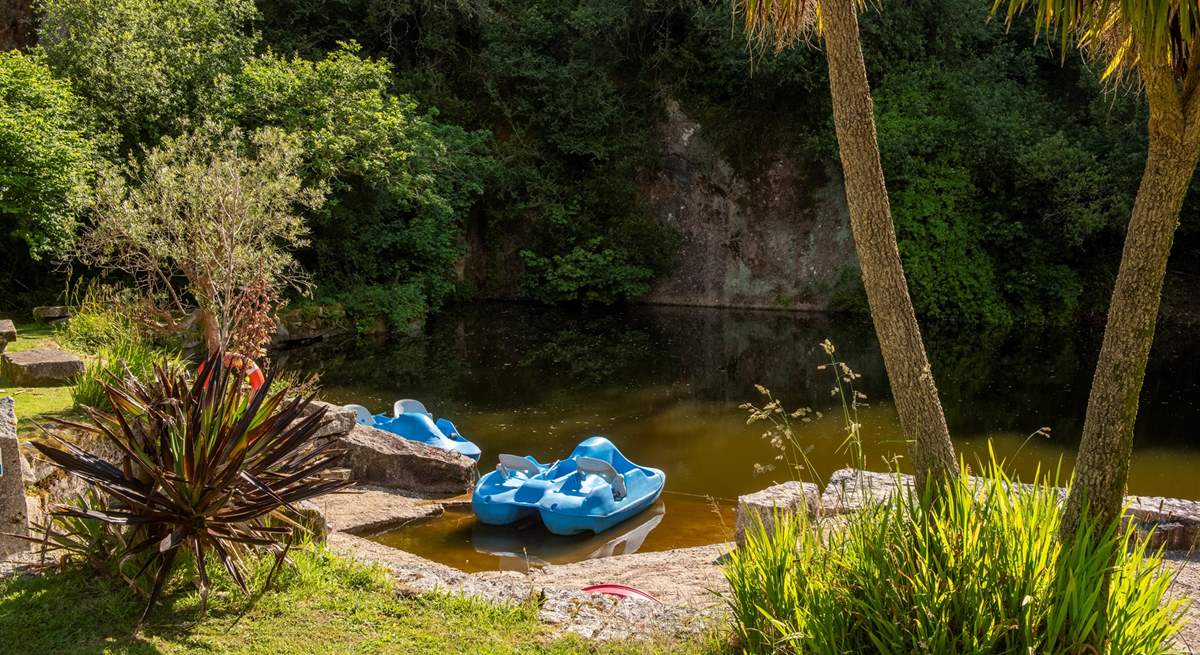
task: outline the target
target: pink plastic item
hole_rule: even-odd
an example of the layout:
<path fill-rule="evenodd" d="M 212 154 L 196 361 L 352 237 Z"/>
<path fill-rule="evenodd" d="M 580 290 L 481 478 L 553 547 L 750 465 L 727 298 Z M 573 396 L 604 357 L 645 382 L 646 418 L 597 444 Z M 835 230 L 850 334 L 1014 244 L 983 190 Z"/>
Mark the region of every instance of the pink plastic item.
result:
<path fill-rule="evenodd" d="M 652 595 L 644 591 L 627 585 L 616 583 L 606 583 L 588 586 L 581 590 L 585 592 L 600 593 L 624 598 L 633 597 L 637 597 L 661 604 L 659 600 Z"/>

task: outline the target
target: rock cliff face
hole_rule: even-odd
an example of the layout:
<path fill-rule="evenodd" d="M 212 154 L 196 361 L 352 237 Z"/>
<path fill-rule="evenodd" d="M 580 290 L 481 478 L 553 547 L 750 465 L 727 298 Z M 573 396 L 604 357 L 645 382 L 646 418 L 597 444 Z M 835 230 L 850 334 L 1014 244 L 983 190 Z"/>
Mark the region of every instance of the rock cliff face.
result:
<path fill-rule="evenodd" d="M 731 307 L 827 310 L 839 286 L 856 275 L 856 263 L 840 175 L 834 167 L 777 156 L 765 157 L 763 166 L 751 179 L 737 172 L 704 140 L 702 126 L 688 117 L 674 100 L 667 100 L 667 121 L 659 127 L 664 157 L 661 169 L 646 189 L 659 221 L 678 229 L 682 239 L 676 264 L 642 300 L 653 303 Z"/>
<path fill-rule="evenodd" d="M 661 163 L 647 172 L 640 185 L 659 222 L 677 229 L 682 242 L 672 267 L 641 300 L 646 303 L 721 307 L 826 310 L 843 284 L 857 284 L 857 267 L 839 170 L 835 166 L 777 153 L 764 152 L 752 170 L 738 171 L 704 138 L 704 126 L 689 117 L 675 100 L 667 99 L 664 121 L 659 127 Z M 468 221 L 469 254 L 463 266 L 464 276 L 483 298 L 517 298 L 523 268 L 518 254 L 528 236 L 528 225 L 507 225 L 502 231 L 478 221 Z"/>

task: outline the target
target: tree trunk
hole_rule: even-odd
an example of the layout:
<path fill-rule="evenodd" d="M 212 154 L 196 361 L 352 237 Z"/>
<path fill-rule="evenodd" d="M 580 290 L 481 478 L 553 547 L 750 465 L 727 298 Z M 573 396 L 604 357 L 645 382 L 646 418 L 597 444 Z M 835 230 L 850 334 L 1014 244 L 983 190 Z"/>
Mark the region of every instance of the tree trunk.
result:
<path fill-rule="evenodd" d="M 911 454 L 918 487 L 958 472 L 958 464 L 908 291 L 898 247 L 878 149 L 871 96 L 862 53 L 855 0 L 823 0 L 822 17 L 835 125 L 853 234 L 871 314 L 885 363 L 904 436 L 912 440 Z"/>
<path fill-rule="evenodd" d="M 1167 262 L 1184 200 L 1200 154 L 1200 131 L 1195 124 L 1197 116 L 1185 116 L 1175 86 L 1147 83 L 1150 107 L 1148 156 L 1126 236 L 1120 267 L 1113 291 L 1102 346 L 1089 397 L 1082 438 L 1075 467 L 1075 476 L 1060 532 L 1062 540 L 1071 540 L 1085 511 L 1095 520 L 1100 530 L 1120 519 L 1131 456 L 1134 425 L 1145 371 L 1153 339 Z"/>
<path fill-rule="evenodd" d="M 200 309 L 200 324 L 201 334 L 207 353 L 211 355 L 222 350 L 223 346 L 217 319 L 210 310 Z"/>

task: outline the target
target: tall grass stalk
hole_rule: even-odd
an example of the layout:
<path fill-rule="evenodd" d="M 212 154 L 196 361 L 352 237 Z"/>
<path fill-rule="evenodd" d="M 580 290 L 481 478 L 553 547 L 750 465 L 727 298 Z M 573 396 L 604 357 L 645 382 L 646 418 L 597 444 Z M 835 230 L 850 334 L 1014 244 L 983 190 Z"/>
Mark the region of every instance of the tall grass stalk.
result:
<path fill-rule="evenodd" d="M 141 327 L 135 319 L 136 310 L 134 301 L 116 286 L 94 283 L 86 287 L 78 286 L 68 292 L 67 302 L 72 306 L 72 318 L 56 329 L 56 339 L 60 344 L 78 351 L 90 354 L 100 354 L 102 349 L 145 343 Z"/>
<path fill-rule="evenodd" d="M 86 364 L 83 372 L 78 376 L 72 389 L 72 399 L 77 407 L 90 407 L 98 409 L 111 409 L 111 402 L 104 385 L 113 383 L 114 379 L 130 376 L 143 382 L 155 379 L 155 366 L 164 365 L 174 367 L 183 363 L 183 358 L 177 353 L 151 347 L 139 341 L 127 341 L 100 348 L 96 358 Z"/>
<path fill-rule="evenodd" d="M 793 427 L 793 421 L 807 423 L 824 418 L 822 413 L 806 406 L 790 411 L 784 408 L 782 402 L 766 387 L 756 384 L 755 388 L 767 401 L 761 406 L 750 403 L 743 403 L 739 408 L 748 411 L 747 424 L 762 422 L 767 424 L 761 436 L 779 453 L 774 458 L 776 463 L 756 465 L 756 473 L 773 471 L 777 463 L 782 464 L 786 473 L 800 480 L 809 477 L 820 483 L 820 477 L 807 454 L 814 446 L 802 442 Z M 838 359 L 834 344 L 828 338 L 819 344 L 830 362 L 817 366 L 818 370 L 830 371 L 834 379 L 829 393 L 839 401 L 845 433 L 838 450 L 849 454 L 853 467 L 865 469 L 865 457 L 858 411 L 865 403 L 867 396 L 856 388 L 855 381 L 861 378 L 847 363 Z"/>

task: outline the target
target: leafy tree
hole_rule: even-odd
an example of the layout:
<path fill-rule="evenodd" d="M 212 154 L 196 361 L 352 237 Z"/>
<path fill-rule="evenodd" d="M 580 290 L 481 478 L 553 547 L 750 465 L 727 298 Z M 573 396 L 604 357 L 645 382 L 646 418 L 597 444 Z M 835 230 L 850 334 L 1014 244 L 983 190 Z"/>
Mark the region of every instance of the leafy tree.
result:
<path fill-rule="evenodd" d="M 527 296 L 547 301 L 605 302 L 643 294 L 649 281 L 670 267 L 677 239 L 673 232 L 658 225 L 640 195 L 639 178 L 655 161 L 653 122 L 661 106 L 637 71 L 654 56 L 658 17 L 648 18 L 647 10 L 659 8 L 615 0 L 501 0 L 485 3 L 419 1 L 399 4 L 376 0 L 264 2 L 265 34 L 274 46 L 307 54 L 336 47 L 337 40 L 360 39 L 369 53 L 386 56 L 396 64 L 397 86 L 444 111 L 439 119 L 496 134 L 488 148 L 497 165 L 471 218 L 486 249 L 519 272 L 514 286 L 486 274 L 471 278 L 484 294 L 523 291 Z"/>
<path fill-rule="evenodd" d="M 877 139 L 872 99 L 863 58 L 858 20 L 860 0 L 746 0 L 734 8 L 745 15 L 744 31 L 765 40 L 773 40 L 777 50 L 786 47 L 814 28 L 825 42 L 835 126 L 853 235 L 871 314 L 879 341 L 902 428 L 913 443 L 911 450 L 918 487 L 938 490 L 943 479 L 953 479 L 958 471 L 958 464 L 909 293 L 895 233 Z"/>
<path fill-rule="evenodd" d="M 217 75 L 239 71 L 243 60 L 252 55 L 257 36 L 249 29 L 257 14 L 253 0 L 41 0 L 42 20 L 38 41 L 55 73 L 71 81 L 77 94 L 93 105 L 102 123 L 118 131 L 126 149 L 157 143 L 159 137 L 179 131 L 180 120 L 197 119 L 197 111 Z"/>
<path fill-rule="evenodd" d="M 432 115 L 421 114 L 413 98 L 391 92 L 392 67 L 384 61 L 360 57 L 357 45 L 347 44 L 318 61 L 267 54 L 249 61 L 238 74 L 221 77 L 211 112 L 247 129 L 274 126 L 296 135 L 303 150 L 305 179 L 329 187 L 329 201 L 311 217 L 312 247 L 304 261 L 325 286 L 348 291 L 355 287 L 410 285 L 415 292 L 396 295 L 419 316 L 427 305 L 437 308 L 452 293 L 457 281 L 456 265 L 465 252 L 462 218 L 480 192 L 491 165 L 483 149 L 488 135 L 438 123 Z M 404 308 L 381 312 L 400 316 Z"/>
<path fill-rule="evenodd" d="M 306 243 L 307 230 L 298 210 L 318 207 L 324 199 L 323 189 L 305 187 L 301 177 L 302 151 L 295 138 L 277 129 L 266 128 L 253 133 L 248 141 L 239 129 L 208 123 L 177 138 L 167 137 L 141 160 L 132 160 L 121 170 L 107 168 L 99 178 L 96 198 L 92 206 L 92 224 L 80 242 L 79 257 L 87 264 L 133 276 L 166 321 L 188 312 L 193 301 L 198 308 L 205 344 L 211 354 L 233 346 L 254 355 L 270 335 L 261 328 L 272 319 L 281 291 L 288 286 L 301 287 L 307 283 L 291 252 Z"/>
<path fill-rule="evenodd" d="M 995 0 L 996 11 L 1007 6 L 1009 20 L 1028 7 L 1036 7 L 1038 30 L 1057 30 L 1064 50 L 1075 44 L 1105 64 L 1105 73 L 1115 84 L 1125 77 L 1144 89 L 1149 106 L 1147 159 L 1129 223 L 1087 411 L 1075 476 L 1061 533 L 1064 539 L 1073 539 L 1086 513 L 1103 529 L 1120 519 L 1131 456 L 1133 432 L 1146 365 L 1153 338 L 1165 273 L 1182 207 L 1200 157 L 1200 49 L 1200 11 L 1192 0 Z"/>
<path fill-rule="evenodd" d="M 0 219 L 5 235 L 24 241 L 29 256 L 36 260 L 54 257 L 65 253 L 75 234 L 77 210 L 85 199 L 96 161 L 96 146 L 90 136 L 86 113 L 67 83 L 54 77 L 42 58 L 14 52 L 0 53 Z M 12 245 L 2 245 L 0 252 L 12 251 Z"/>

